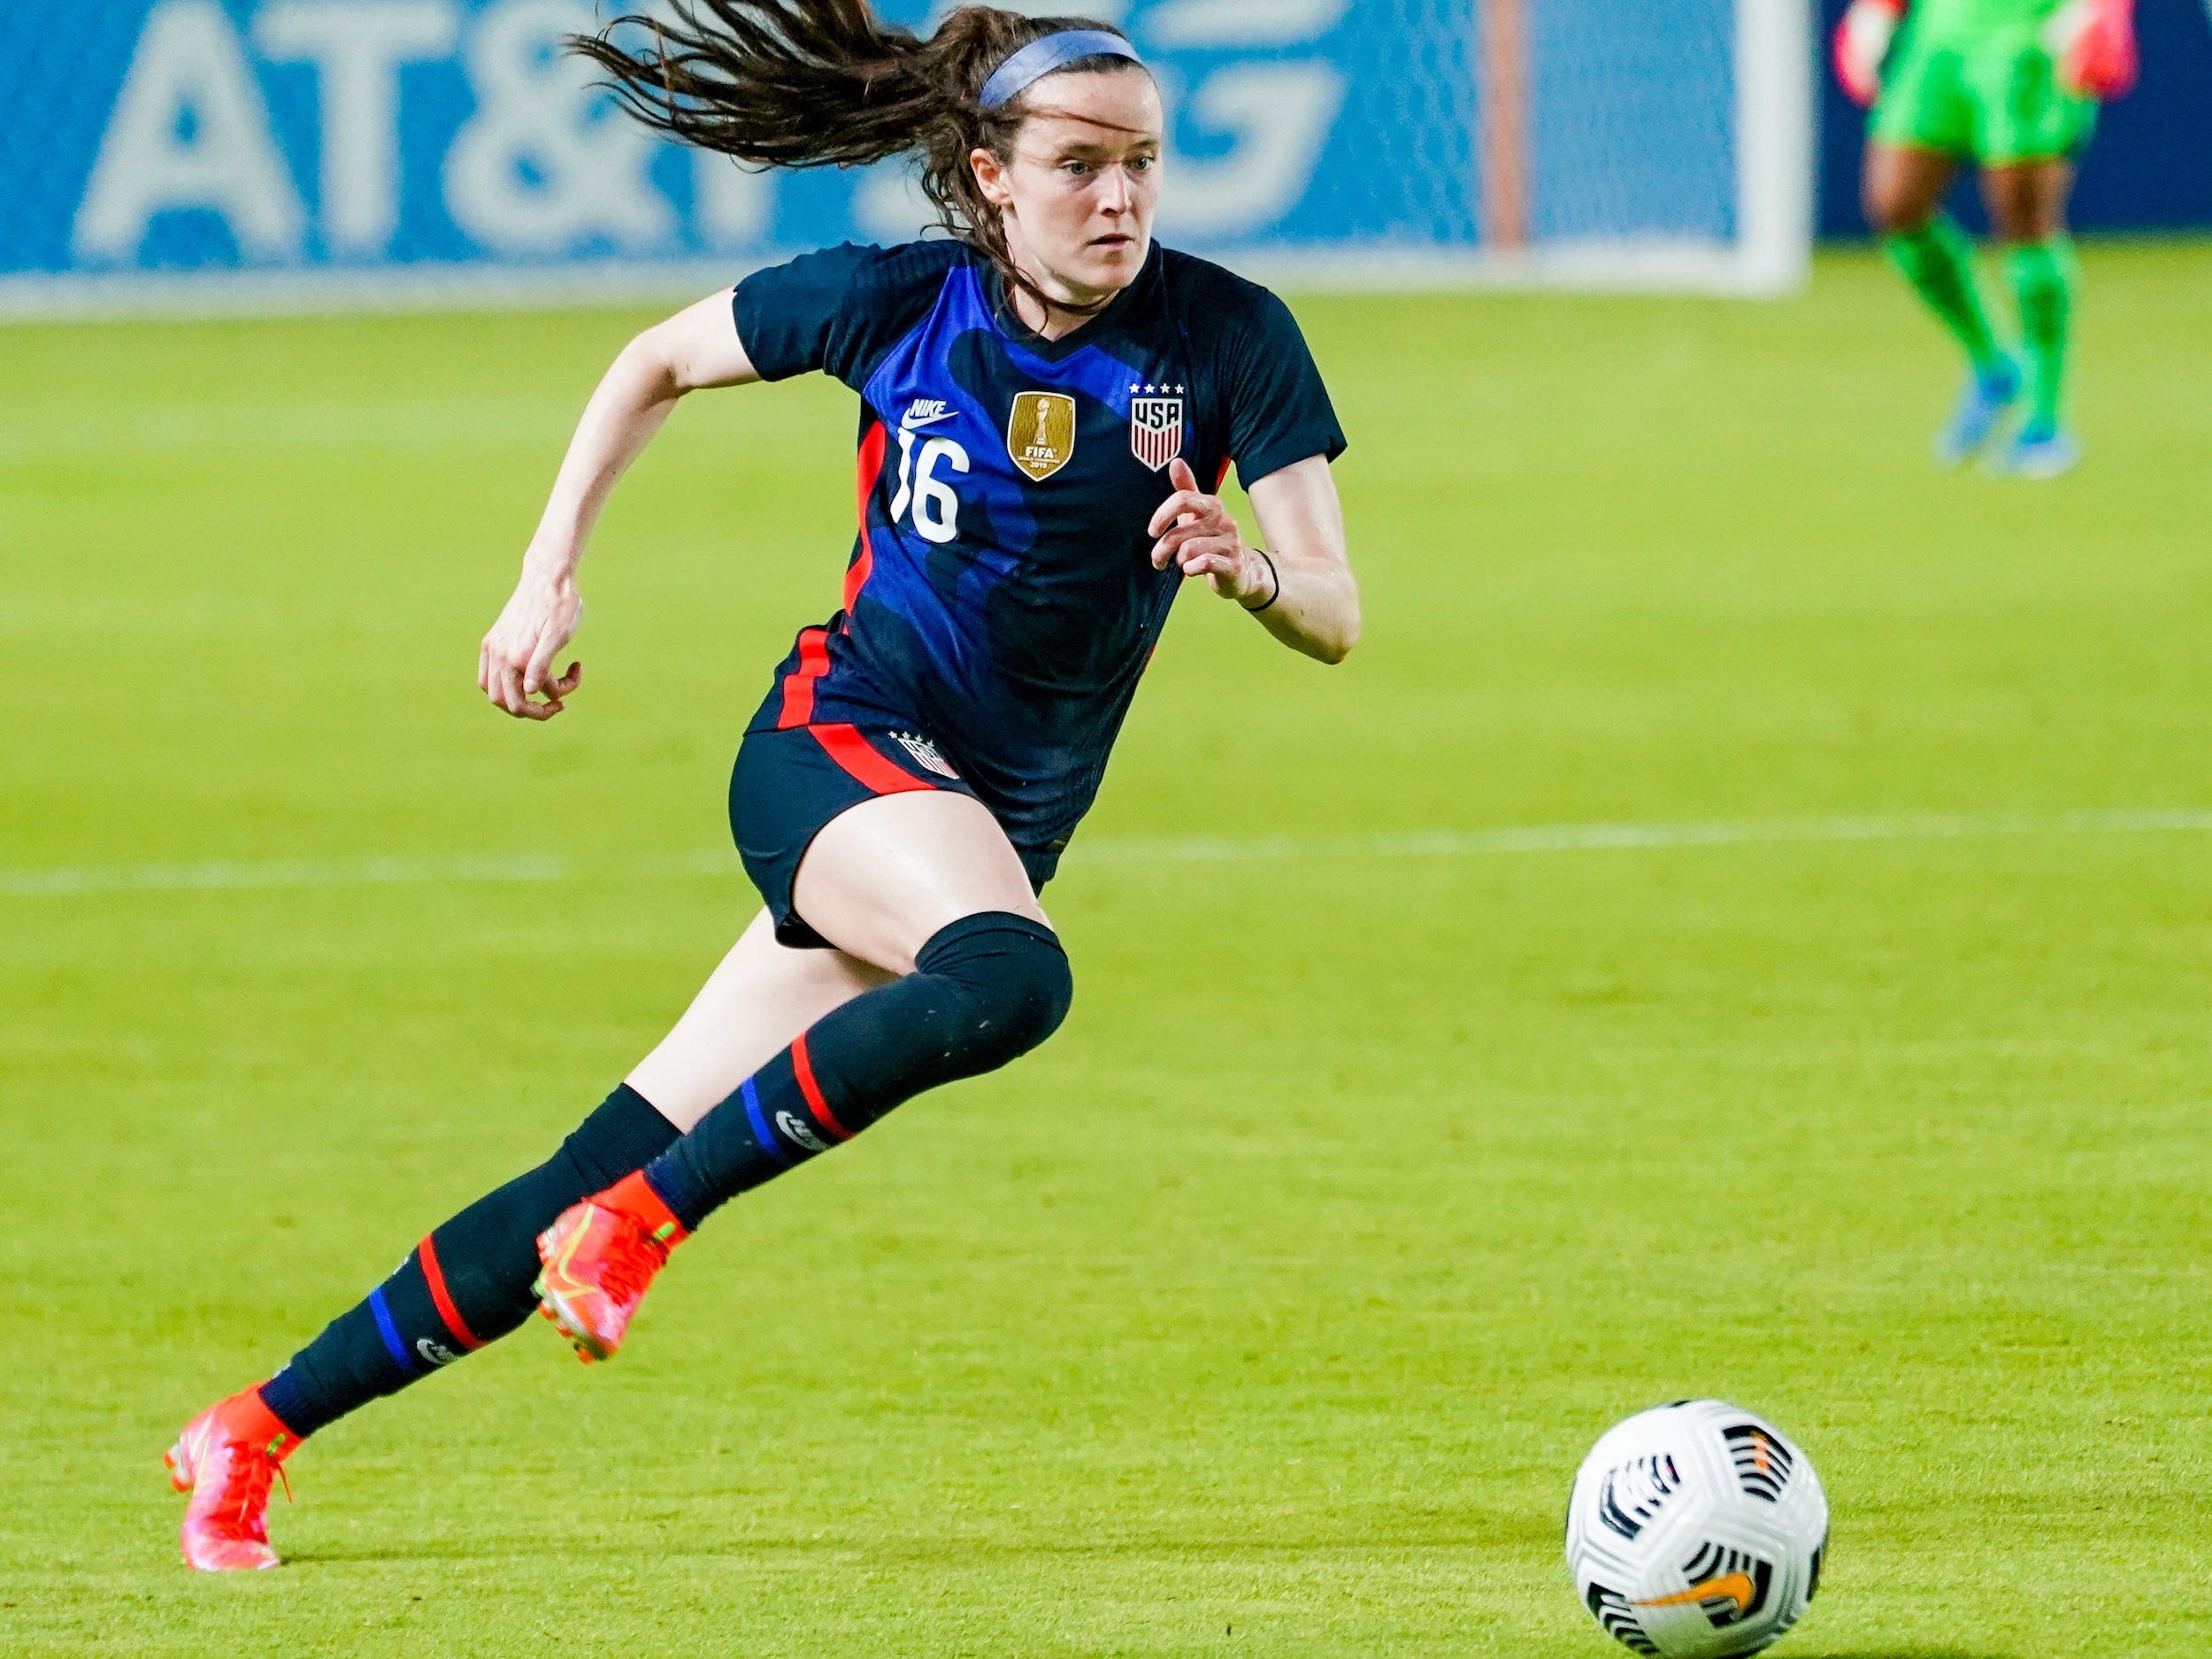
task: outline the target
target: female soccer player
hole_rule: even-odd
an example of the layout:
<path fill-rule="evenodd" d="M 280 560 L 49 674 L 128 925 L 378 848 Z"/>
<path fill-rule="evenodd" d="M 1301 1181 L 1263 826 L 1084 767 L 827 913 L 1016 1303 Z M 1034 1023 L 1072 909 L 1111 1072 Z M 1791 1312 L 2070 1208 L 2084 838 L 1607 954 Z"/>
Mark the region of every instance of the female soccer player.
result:
<path fill-rule="evenodd" d="M 588 1360 L 614 1355 L 654 1273 L 719 1204 L 849 1138 L 918 1091 L 1001 1066 L 1051 1035 L 1071 1002 L 1069 964 L 1036 897 L 1097 790 L 1110 745 L 1181 581 L 1196 576 L 1292 649 L 1335 663 L 1353 646 L 1360 619 L 1329 463 L 1345 445 L 1317 370 L 1286 309 L 1267 291 L 1151 242 L 1164 120 L 1157 88 L 1123 35 L 1099 24 L 965 7 L 926 41 L 876 20 L 863 0 L 696 0 L 637 55 L 603 37 L 580 42 L 649 125 L 757 165 L 859 164 L 913 150 L 950 236 L 887 249 L 842 246 L 760 272 L 641 334 L 621 353 L 585 410 L 509 603 L 481 644 L 479 687 L 509 715 L 540 721 L 562 714 L 581 676 L 554 666 L 579 623 L 576 572 L 589 530 L 617 480 L 685 393 L 825 370 L 859 393 L 858 532 L 836 615 L 801 633 L 740 745 L 729 798 L 740 856 L 766 903 L 664 1041 L 547 1161 L 433 1229 L 394 1274 L 265 1380 L 195 1417 L 167 1457 L 188 1507 L 182 1553 L 198 1569 L 273 1567 L 265 1522 L 271 1479 L 301 1439 L 545 1312 Z M 1250 545 L 1213 488 L 1235 463 L 1267 547 Z"/>
<path fill-rule="evenodd" d="M 1936 444 L 1939 461 L 1960 465 L 1996 442 L 2024 396 L 2026 415 L 1991 462 L 1994 469 L 2025 477 L 2054 477 L 2076 465 L 2080 446 L 2063 424 L 2065 371 L 2078 270 L 2064 222 L 2075 159 L 2094 127 L 2095 101 L 2124 93 L 2135 79 L 2132 0 L 1913 0 L 1901 42 L 1892 44 L 1909 0 L 1852 0 L 1834 35 L 1836 71 L 1847 93 L 1871 111 L 1863 181 L 1866 212 L 1896 265 L 1969 358 L 1968 385 Z M 1980 297 L 1971 243 L 1940 206 L 1959 165 L 1978 162 L 2003 272 L 2017 310 L 2024 366 L 2001 340 Z"/>

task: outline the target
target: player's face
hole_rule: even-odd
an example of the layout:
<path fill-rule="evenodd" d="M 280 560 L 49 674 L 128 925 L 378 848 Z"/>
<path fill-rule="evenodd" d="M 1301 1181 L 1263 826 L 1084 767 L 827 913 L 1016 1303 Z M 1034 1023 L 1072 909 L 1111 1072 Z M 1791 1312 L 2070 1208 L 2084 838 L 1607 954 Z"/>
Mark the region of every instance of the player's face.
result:
<path fill-rule="evenodd" d="M 1004 162 L 979 149 L 972 158 L 986 196 L 1001 209 L 1014 259 L 1048 293 L 1085 304 L 1127 286 L 1140 273 L 1148 254 L 1160 180 L 1163 112 L 1158 90 L 1148 74 L 1133 72 L 1063 73 L 1047 78 L 1030 96 L 1031 111 L 1016 134 L 1011 159 Z"/>

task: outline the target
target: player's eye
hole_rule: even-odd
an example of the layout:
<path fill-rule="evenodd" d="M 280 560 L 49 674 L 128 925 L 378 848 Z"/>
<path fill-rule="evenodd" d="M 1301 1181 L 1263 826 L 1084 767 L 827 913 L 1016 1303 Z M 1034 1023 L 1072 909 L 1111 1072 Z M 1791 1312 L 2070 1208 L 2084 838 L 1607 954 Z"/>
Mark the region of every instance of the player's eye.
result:
<path fill-rule="evenodd" d="M 1141 156 L 1132 159 L 1126 164 L 1129 170 L 1140 173 L 1149 171 L 1156 163 L 1156 157 L 1150 156 Z"/>
<path fill-rule="evenodd" d="M 1071 158 L 1062 162 L 1061 166 L 1063 171 L 1071 177 L 1085 177 L 1090 171 L 1089 165 L 1080 160 Z"/>

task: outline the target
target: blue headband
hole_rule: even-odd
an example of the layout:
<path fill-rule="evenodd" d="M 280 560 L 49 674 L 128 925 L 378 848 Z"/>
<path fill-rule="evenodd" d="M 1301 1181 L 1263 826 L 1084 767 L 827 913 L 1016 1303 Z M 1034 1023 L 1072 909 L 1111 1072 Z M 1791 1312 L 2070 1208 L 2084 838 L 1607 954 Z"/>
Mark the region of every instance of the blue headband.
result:
<path fill-rule="evenodd" d="M 1102 30 L 1064 30 L 1041 37 L 1018 50 L 1001 64 L 988 78 L 979 97 L 979 106 L 986 111 L 998 110 L 1010 103 L 1037 81 L 1082 58 L 1106 55 L 1142 64 L 1136 51 L 1123 36 Z"/>

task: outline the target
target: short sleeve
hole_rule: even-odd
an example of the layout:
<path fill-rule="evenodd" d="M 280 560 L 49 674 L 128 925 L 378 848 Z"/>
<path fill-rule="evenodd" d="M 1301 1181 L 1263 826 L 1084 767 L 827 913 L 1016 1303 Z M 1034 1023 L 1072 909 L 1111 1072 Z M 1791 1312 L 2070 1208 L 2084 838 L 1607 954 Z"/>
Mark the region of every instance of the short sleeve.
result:
<path fill-rule="evenodd" d="M 849 382 L 856 365 L 869 354 L 868 326 L 880 311 L 856 292 L 884 251 L 870 245 L 843 244 L 757 271 L 736 284 L 732 308 L 740 342 L 762 379 L 772 381 L 820 370 Z"/>
<path fill-rule="evenodd" d="M 1317 454 L 1333 462 L 1348 445 L 1311 352 L 1287 306 L 1274 294 L 1255 288 L 1240 328 L 1230 332 L 1225 380 L 1230 411 L 1229 449 L 1241 483 L 1247 487 L 1269 473 Z"/>

